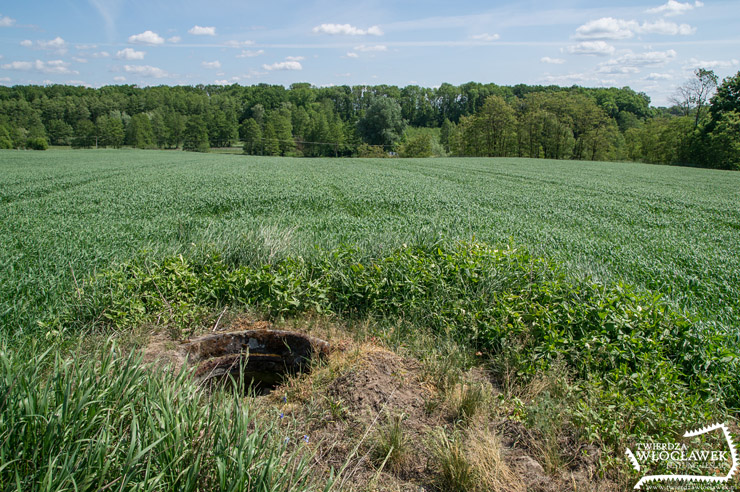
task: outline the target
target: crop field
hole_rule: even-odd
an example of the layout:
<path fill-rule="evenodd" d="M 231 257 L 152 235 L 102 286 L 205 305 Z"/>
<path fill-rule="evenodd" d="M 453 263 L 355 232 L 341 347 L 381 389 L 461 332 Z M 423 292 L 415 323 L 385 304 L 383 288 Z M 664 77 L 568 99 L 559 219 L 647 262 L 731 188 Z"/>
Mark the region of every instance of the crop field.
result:
<path fill-rule="evenodd" d="M 134 354 L 113 348 L 126 332 L 164 330 L 172 341 L 215 329 L 226 310 L 239 313 L 254 309 L 272 323 L 317 316 L 370 331 L 372 338 L 417 357 L 442 397 L 424 403 L 428 413 L 455 404 L 457 420 L 431 440 L 430 461 L 443 463 L 445 453 L 473 435 L 472 411 L 528 427 L 549 473 L 558 471 L 588 444 L 603 448 L 599 474 L 624 486 L 634 477 L 625 471 L 624 447 L 644 435 L 668 439 L 699 423 L 726 421 L 735 427 L 740 407 L 740 253 L 740 173 L 623 163 L 471 158 L 417 159 L 298 159 L 130 150 L 56 151 L 0 153 L 0 379 L 1 411 L 0 489 L 39 490 L 104 487 L 113 483 L 143 490 L 319 490 L 307 433 L 300 445 L 276 428 L 275 408 L 204 391 L 183 371 L 176 377 L 142 367 Z M 297 411 L 285 392 L 284 401 L 296 428 L 315 428 L 331 416 L 341 423 L 346 409 L 323 393 L 301 400 L 304 408 Z M 485 392 L 465 372 L 483 366 L 501 390 Z M 387 463 L 405 463 L 388 448 L 377 458 L 377 477 Z M 446 483 L 433 480 L 439 490 L 484 490 Z M 246 480 L 237 486 L 228 480 L 236 475 Z M 94 356 L 75 358 L 75 350 Z"/>
<path fill-rule="evenodd" d="M 678 305 L 697 313 L 703 319 L 737 327 L 740 308 L 740 177 L 737 173 L 622 163 L 599 163 L 513 159 L 346 160 L 326 159 L 291 159 L 109 150 L 93 152 L 3 152 L 0 159 L 0 268 L 3 273 L 0 288 L 0 321 L 6 334 L 34 327 L 37 319 L 58 307 L 62 295 L 74 288 L 74 281 L 115 262 L 127 260 L 144 251 L 156 256 L 182 252 L 194 244 L 210 243 L 234 252 L 258 242 L 274 256 L 312 255 L 316 248 L 329 249 L 345 243 L 372 253 L 442 237 L 446 239 L 476 239 L 494 245 L 511 243 L 566 265 L 568 271 L 602 280 L 625 281 L 652 291 L 661 292 Z"/>

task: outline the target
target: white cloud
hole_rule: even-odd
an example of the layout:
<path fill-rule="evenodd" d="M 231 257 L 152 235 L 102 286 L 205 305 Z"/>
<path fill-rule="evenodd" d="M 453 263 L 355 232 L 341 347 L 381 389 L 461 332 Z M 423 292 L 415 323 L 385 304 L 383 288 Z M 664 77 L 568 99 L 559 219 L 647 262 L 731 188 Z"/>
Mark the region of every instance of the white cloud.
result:
<path fill-rule="evenodd" d="M 142 66 L 126 65 L 124 67 L 124 71 L 128 73 L 138 75 L 143 77 L 147 77 L 160 78 L 168 77 L 169 75 L 166 71 L 160 68 L 146 65 Z"/>
<path fill-rule="evenodd" d="M 37 46 L 43 49 L 50 49 L 54 50 L 63 49 L 66 47 L 66 42 L 61 37 L 57 37 L 52 40 L 48 41 L 44 41 L 40 40 L 36 42 Z"/>
<path fill-rule="evenodd" d="M 69 69 L 69 63 L 62 60 L 54 60 L 46 62 L 39 60 L 33 62 L 27 61 L 16 61 L 0 66 L 1 68 L 10 70 L 29 71 L 52 74 L 78 74 L 78 72 Z"/>
<path fill-rule="evenodd" d="M 597 73 L 607 74 L 614 75 L 623 75 L 639 73 L 639 68 L 632 66 L 624 66 L 616 65 L 606 64 L 599 67 Z"/>
<path fill-rule="evenodd" d="M 639 33 L 655 34 L 668 35 L 690 35 L 695 33 L 696 29 L 687 24 L 678 24 L 661 19 L 653 23 L 648 23 L 650 22 L 643 23 L 637 31 Z"/>
<path fill-rule="evenodd" d="M 354 46 L 354 51 L 367 52 L 384 52 L 388 50 L 387 46 L 383 45 L 376 45 L 368 46 L 364 45 Z"/>
<path fill-rule="evenodd" d="M 351 58 L 359 58 L 359 54 L 358 54 L 354 52 L 347 52 L 346 55 L 346 57 Z"/>
<path fill-rule="evenodd" d="M 74 46 L 76 47 L 75 48 L 79 50 L 83 50 L 96 49 L 98 45 L 94 44 L 78 44 Z"/>
<path fill-rule="evenodd" d="M 160 36 L 156 33 L 150 30 L 144 32 L 139 34 L 133 35 L 128 38 L 128 42 L 134 44 L 159 45 L 164 44 L 165 40 Z"/>
<path fill-rule="evenodd" d="M 615 52 L 615 48 L 604 41 L 586 41 L 567 47 L 568 53 L 575 54 L 591 55 L 602 56 L 607 56 L 612 54 Z"/>
<path fill-rule="evenodd" d="M 501 35 L 497 34 L 493 34 L 483 33 L 484 34 L 480 34 L 471 36 L 471 39 L 483 41 L 494 41 L 499 39 Z"/>
<path fill-rule="evenodd" d="M 120 59 L 131 60 L 141 60 L 145 58 L 146 52 L 142 51 L 137 51 L 131 48 L 126 48 L 117 52 L 116 57 Z"/>
<path fill-rule="evenodd" d="M 43 40 L 38 40 L 34 43 L 33 41 L 29 40 L 24 40 L 19 44 L 23 47 L 54 51 L 60 54 L 63 54 L 67 52 L 67 43 L 61 37 L 57 37 L 49 41 Z"/>
<path fill-rule="evenodd" d="M 579 26 L 576 30 L 576 37 L 580 39 L 627 39 L 633 37 L 634 31 L 640 25 L 635 21 L 627 21 L 610 17 L 606 17 L 591 21 L 583 25 Z"/>
<path fill-rule="evenodd" d="M 237 55 L 237 58 L 247 58 L 256 57 L 261 55 L 264 54 L 264 50 L 255 50 L 257 51 L 249 50 L 242 50 L 241 54 Z"/>
<path fill-rule="evenodd" d="M 701 7 L 705 4 L 697 0 L 693 5 L 689 2 L 683 3 L 673 0 L 668 0 L 667 3 L 657 7 L 646 10 L 647 13 L 656 14 L 661 14 L 665 16 L 674 16 L 683 14 L 692 10 L 695 8 Z"/>
<path fill-rule="evenodd" d="M 253 45 L 254 41 L 250 40 L 240 41 L 233 40 L 229 40 L 224 43 L 226 46 L 236 48 L 244 47 Z"/>
<path fill-rule="evenodd" d="M 286 61 L 282 62 L 277 62 L 270 65 L 266 64 L 262 65 L 263 69 L 268 71 L 281 70 L 302 70 L 302 66 L 300 62 L 294 61 Z"/>
<path fill-rule="evenodd" d="M 97 52 L 92 54 L 91 56 L 94 58 L 106 58 L 110 57 L 110 54 L 109 53 L 105 51 L 100 51 L 102 52 Z"/>
<path fill-rule="evenodd" d="M 382 36 L 383 33 L 379 26 L 373 26 L 367 29 L 361 29 L 349 24 L 322 24 L 313 28 L 313 33 L 323 33 L 333 35 L 351 35 L 349 36 L 367 35 Z"/>
<path fill-rule="evenodd" d="M 124 82 L 126 81 L 126 77 L 122 76 L 117 76 L 113 78 L 114 81 L 119 82 Z"/>
<path fill-rule="evenodd" d="M 654 22 L 645 22 L 641 24 L 633 20 L 616 19 L 611 17 L 606 17 L 591 21 L 576 28 L 576 39 L 598 39 L 621 40 L 632 38 L 636 34 L 684 35 L 689 35 L 695 33 L 696 29 L 687 24 L 678 24 L 661 19 Z"/>
<path fill-rule="evenodd" d="M 288 56 L 287 55 L 286 60 L 291 61 L 301 61 L 305 59 L 305 57 L 301 56 Z"/>
<path fill-rule="evenodd" d="M 564 86 L 576 85 L 591 86 L 600 86 L 605 87 L 617 85 L 618 81 L 614 79 L 603 79 L 595 75 L 583 73 L 569 73 L 571 74 L 559 75 L 547 75 L 541 80 L 547 84 L 552 84 Z"/>
<path fill-rule="evenodd" d="M 171 43 L 178 43 L 183 39 L 179 36 L 173 36 L 167 39 L 167 41 Z"/>
<path fill-rule="evenodd" d="M 614 75 L 639 73 L 642 67 L 653 67 L 662 66 L 675 59 L 677 55 L 676 51 L 671 50 L 665 51 L 655 51 L 639 53 L 627 53 L 616 58 L 610 60 L 599 65 L 597 73 L 614 74 Z"/>
<path fill-rule="evenodd" d="M 543 63 L 552 64 L 564 64 L 566 60 L 561 58 L 553 58 L 549 57 L 545 56 L 547 57 L 543 57 L 539 60 Z"/>
<path fill-rule="evenodd" d="M 72 60 L 78 63 L 87 63 L 88 61 L 87 59 L 79 57 L 72 57 Z"/>
<path fill-rule="evenodd" d="M 8 77 L 0 77 L 0 83 L 8 83 L 12 80 Z"/>
<path fill-rule="evenodd" d="M 212 69 L 217 69 L 221 67 L 221 65 L 220 61 L 216 60 L 216 61 L 209 62 L 203 61 L 201 65 L 205 68 Z"/>
<path fill-rule="evenodd" d="M 69 80 L 67 83 L 70 85 L 82 86 L 90 88 L 93 86 L 84 81 L 78 80 Z"/>
<path fill-rule="evenodd" d="M 666 51 L 655 51 L 639 53 L 628 53 L 606 63 L 612 63 L 627 64 L 633 66 L 656 66 L 663 65 L 676 58 L 677 54 L 675 50 L 668 50 Z"/>
<path fill-rule="evenodd" d="M 225 86 L 226 85 L 230 85 L 230 82 L 227 80 L 216 80 L 215 79 L 214 84 L 219 85 Z"/>
<path fill-rule="evenodd" d="M 188 32 L 193 35 L 201 35 L 216 36 L 216 28 L 211 26 L 209 27 L 204 27 L 196 25 L 191 28 Z"/>
<path fill-rule="evenodd" d="M 0 16 L 0 27 L 10 27 L 14 25 L 16 21 L 13 19 L 7 16 Z"/>
<path fill-rule="evenodd" d="M 339 74 L 335 74 L 335 76 L 340 77 L 351 77 L 351 73 L 337 73 Z"/>
<path fill-rule="evenodd" d="M 659 73 L 650 73 L 650 74 L 644 77 L 644 80 L 652 81 L 669 80 L 674 78 L 673 76 L 669 74 Z"/>
<path fill-rule="evenodd" d="M 726 69 L 735 67 L 740 65 L 740 60 L 736 59 L 726 60 L 701 60 L 694 58 L 692 58 L 682 67 L 686 70 L 693 70 L 697 68 L 714 69 Z"/>

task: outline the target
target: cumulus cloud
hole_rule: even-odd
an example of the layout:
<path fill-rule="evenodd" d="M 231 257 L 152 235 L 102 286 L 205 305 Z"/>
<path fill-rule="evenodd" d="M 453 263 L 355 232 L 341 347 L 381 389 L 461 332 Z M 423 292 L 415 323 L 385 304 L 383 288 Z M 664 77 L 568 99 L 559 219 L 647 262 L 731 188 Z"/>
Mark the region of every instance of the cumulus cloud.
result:
<path fill-rule="evenodd" d="M 499 39 L 501 35 L 497 34 L 493 34 L 483 33 L 484 34 L 480 34 L 471 36 L 471 39 L 483 41 L 494 41 Z"/>
<path fill-rule="evenodd" d="M 263 54 L 264 54 L 264 50 L 242 50 L 241 54 L 237 55 L 237 58 L 250 58 L 259 56 Z"/>
<path fill-rule="evenodd" d="M 684 69 L 689 70 L 693 70 L 697 68 L 714 69 L 726 69 L 735 67 L 740 65 L 740 60 L 736 59 L 726 60 L 702 60 L 695 58 L 691 58 L 683 67 Z"/>
<path fill-rule="evenodd" d="M 173 36 L 167 39 L 167 41 L 171 43 L 178 43 L 183 39 L 179 36 Z"/>
<path fill-rule="evenodd" d="M 693 5 L 688 2 L 682 3 L 675 0 L 668 0 L 667 3 L 657 7 L 646 10 L 647 13 L 654 14 L 661 14 L 665 16 L 674 16 L 683 14 L 692 10 L 695 8 L 701 7 L 705 4 L 697 0 Z"/>
<path fill-rule="evenodd" d="M 354 52 L 347 52 L 346 55 L 346 57 L 351 58 L 359 58 L 359 54 Z"/>
<path fill-rule="evenodd" d="M 195 25 L 188 31 L 189 34 L 196 35 L 201 35 L 216 36 L 216 28 L 212 26 L 206 27 Z"/>
<path fill-rule="evenodd" d="M 673 76 L 669 74 L 659 73 L 650 73 L 650 74 L 644 77 L 643 79 L 645 80 L 652 81 L 669 80 L 674 78 Z"/>
<path fill-rule="evenodd" d="M 286 60 L 291 61 L 301 61 L 305 59 L 305 57 L 301 56 L 288 56 L 287 55 Z"/>
<path fill-rule="evenodd" d="M 580 39 L 614 39 L 612 40 L 627 39 L 633 37 L 634 31 L 640 25 L 635 21 L 627 21 L 610 17 L 606 17 L 591 21 L 583 25 L 579 26 L 576 30 L 576 37 Z"/>
<path fill-rule="evenodd" d="M 383 45 L 376 45 L 368 46 L 364 45 L 354 46 L 354 51 L 367 52 L 384 52 L 388 50 L 387 46 Z"/>
<path fill-rule="evenodd" d="M 678 24 L 661 19 L 652 23 L 647 22 L 642 24 L 637 31 L 639 33 L 658 34 L 665 35 L 690 35 L 696 32 L 696 29 L 687 24 Z"/>
<path fill-rule="evenodd" d="M 114 81 L 119 82 L 124 82 L 126 81 L 126 77 L 122 76 L 117 76 L 113 78 Z"/>
<path fill-rule="evenodd" d="M 146 65 L 142 66 L 130 65 L 124 65 L 124 71 L 131 74 L 138 75 L 143 77 L 160 78 L 168 77 L 169 75 L 166 71 L 160 68 Z"/>
<path fill-rule="evenodd" d="M 156 33 L 150 30 L 144 32 L 139 34 L 133 35 L 128 38 L 128 42 L 134 44 L 159 45 L 164 44 L 165 40 L 160 36 Z"/>
<path fill-rule="evenodd" d="M 116 55 L 117 59 L 134 60 L 140 60 L 144 59 L 146 52 L 142 51 L 137 51 L 131 48 L 125 48 L 125 49 L 118 51 Z"/>
<path fill-rule="evenodd" d="M 67 44 L 65 40 L 61 37 L 57 37 L 51 40 L 38 40 L 34 42 L 30 40 L 24 40 L 19 44 L 25 47 L 46 50 L 50 50 L 55 51 L 61 54 L 66 53 L 67 49 Z"/>
<path fill-rule="evenodd" d="M 567 49 L 569 53 L 574 54 L 586 55 L 605 56 L 611 55 L 615 52 L 615 48 L 604 41 L 585 41 L 568 47 Z"/>
<path fill-rule="evenodd" d="M 106 58 L 110 57 L 110 54 L 109 53 L 105 51 L 100 51 L 102 52 L 97 52 L 92 54 L 91 56 L 94 58 Z"/>
<path fill-rule="evenodd" d="M 16 21 L 16 20 L 7 16 L 4 16 L 0 15 L 0 27 L 10 27 L 14 25 Z"/>
<path fill-rule="evenodd" d="M 626 64 L 634 66 L 652 66 L 663 65 L 676 58 L 677 54 L 675 50 L 670 49 L 665 51 L 654 51 L 639 53 L 627 53 L 607 63 L 613 63 Z"/>
<path fill-rule="evenodd" d="M 598 39 L 621 40 L 632 38 L 636 34 L 686 35 L 692 34 L 697 30 L 687 24 L 678 24 L 661 19 L 654 22 L 645 22 L 641 24 L 637 21 L 631 20 L 616 19 L 611 17 L 606 17 L 591 21 L 576 28 L 576 38 L 581 39 Z"/>
<path fill-rule="evenodd" d="M 330 24 L 322 24 L 313 28 L 313 33 L 321 33 L 333 35 L 345 35 L 354 36 L 367 35 L 382 36 L 383 33 L 379 26 L 373 26 L 367 29 L 361 29 L 349 24 Z"/>
<path fill-rule="evenodd" d="M 0 66 L 1 68 L 9 70 L 28 71 L 33 71 L 41 73 L 54 74 L 78 74 L 78 72 L 70 69 L 69 67 L 69 63 L 62 60 L 43 61 L 39 60 L 32 61 L 16 61 Z"/>
<path fill-rule="evenodd" d="M 552 64 L 563 64 L 565 63 L 565 59 L 559 58 L 553 58 L 549 57 L 545 56 L 547 57 L 543 57 L 539 60 L 543 63 Z"/>
<path fill-rule="evenodd" d="M 262 65 L 263 69 L 268 71 L 283 70 L 302 70 L 302 66 L 300 62 L 296 61 L 286 61 L 282 62 L 277 62 L 269 65 L 267 64 Z"/>
<path fill-rule="evenodd" d="M 216 61 L 209 62 L 205 61 L 202 62 L 202 66 L 205 68 L 212 69 L 216 69 L 221 68 L 221 64 L 220 61 L 216 60 Z"/>
<path fill-rule="evenodd" d="M 226 85 L 230 85 L 230 82 L 227 80 L 216 80 L 215 79 L 214 84 L 218 85 L 222 85 L 224 86 Z"/>
<path fill-rule="evenodd" d="M 639 73 L 640 69 L 644 67 L 653 67 L 662 66 L 675 59 L 677 55 L 676 50 L 668 50 L 664 51 L 654 51 L 639 53 L 627 53 L 616 58 L 610 60 L 599 65 L 597 73 L 616 74 L 630 74 Z"/>
<path fill-rule="evenodd" d="M 72 60 L 78 63 L 86 63 L 89 61 L 85 58 L 77 57 L 72 57 Z"/>

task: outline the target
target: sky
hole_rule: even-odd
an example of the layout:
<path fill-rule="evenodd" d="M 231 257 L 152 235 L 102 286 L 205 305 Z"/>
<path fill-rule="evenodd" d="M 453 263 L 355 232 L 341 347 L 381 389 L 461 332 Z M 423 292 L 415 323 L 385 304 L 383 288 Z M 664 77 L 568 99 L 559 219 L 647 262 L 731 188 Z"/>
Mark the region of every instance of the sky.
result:
<path fill-rule="evenodd" d="M 348 2 L 331 0 L 292 2 L 285 1 L 101 0 L 26 0 L 0 3 L 0 84 L 71 84 L 98 87 L 111 84 L 164 85 L 231 84 L 251 85 L 261 83 L 288 85 L 306 81 L 316 86 L 377 84 L 437 86 L 445 82 L 457 85 L 471 81 L 503 85 L 526 84 L 597 87 L 629 87 L 648 94 L 654 106 L 668 105 L 671 94 L 691 77 L 697 67 L 712 69 L 721 79 L 740 71 L 740 1 L 720 0 L 530 1 L 443 1 L 433 0 Z"/>

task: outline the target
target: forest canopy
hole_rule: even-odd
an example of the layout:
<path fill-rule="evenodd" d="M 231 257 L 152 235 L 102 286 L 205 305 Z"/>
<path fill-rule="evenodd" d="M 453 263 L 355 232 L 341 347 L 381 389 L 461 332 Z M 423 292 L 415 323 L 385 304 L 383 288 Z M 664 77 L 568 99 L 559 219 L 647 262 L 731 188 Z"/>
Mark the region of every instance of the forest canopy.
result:
<path fill-rule="evenodd" d="M 731 169 L 740 169 L 740 73 L 719 83 L 711 70 L 697 69 L 695 76 L 675 92 L 672 108 L 651 108 L 649 96 L 628 88 L 596 88 L 468 83 L 458 86 L 445 84 L 433 89 L 412 85 L 401 88 L 387 85 L 318 87 L 299 82 L 287 88 L 279 85 L 229 86 L 216 85 L 139 87 L 131 85 L 105 86 L 98 89 L 64 85 L 0 87 L 0 148 L 44 149 L 49 145 L 82 148 L 105 147 L 166 148 L 205 151 L 212 147 L 242 146 L 246 154 L 293 156 L 427 156 L 431 155 L 500 156 L 587 160 L 625 160 Z"/>

